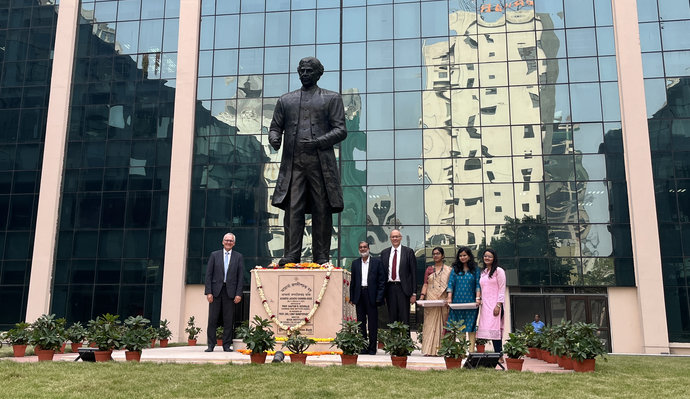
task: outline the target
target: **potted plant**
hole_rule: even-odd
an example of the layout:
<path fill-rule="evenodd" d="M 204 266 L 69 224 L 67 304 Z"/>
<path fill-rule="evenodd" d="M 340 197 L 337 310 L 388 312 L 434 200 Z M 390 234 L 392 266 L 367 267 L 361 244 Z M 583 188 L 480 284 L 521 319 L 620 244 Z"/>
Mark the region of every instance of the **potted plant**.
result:
<path fill-rule="evenodd" d="M 335 337 L 331 346 L 335 346 L 343 352 L 341 355 L 341 365 L 356 365 L 358 356 L 361 351 L 368 346 L 368 342 L 363 336 L 360 330 L 361 322 L 353 320 L 343 320 L 340 331 L 337 332 Z M 377 339 L 383 339 L 380 334 Z M 384 333 L 379 330 L 384 336 Z"/>
<path fill-rule="evenodd" d="M 409 332 L 409 326 L 401 322 L 398 321 L 388 324 L 390 331 L 385 337 L 383 350 L 391 356 L 391 360 L 394 366 L 402 368 L 406 368 L 407 358 L 417 347 L 411 338 Z"/>
<path fill-rule="evenodd" d="M 39 361 L 48 361 L 52 360 L 55 353 L 61 347 L 64 342 L 63 332 L 65 328 L 61 328 L 61 323 L 56 319 L 54 314 L 48 315 L 42 314 L 31 326 L 31 337 L 29 342 L 33 345 Z"/>
<path fill-rule="evenodd" d="M 596 324 L 577 323 L 573 327 L 573 344 L 570 353 L 573 360 L 573 367 L 576 372 L 593 372 L 595 368 L 595 361 L 596 357 L 601 355 L 606 362 L 608 360 L 603 356 L 607 353 L 604 344 L 596 335 L 597 328 Z"/>
<path fill-rule="evenodd" d="M 298 331 L 293 331 L 288 337 L 288 339 L 283 343 L 283 347 L 288 349 L 291 353 L 289 354 L 292 363 L 299 363 L 306 364 L 306 356 L 305 351 L 312 345 L 316 343 L 314 339 L 304 336 Z"/>
<path fill-rule="evenodd" d="M 531 358 L 537 358 L 537 347 L 538 337 L 539 333 L 535 332 L 534 327 L 528 322 L 523 328 L 523 333 L 525 337 L 529 352 L 527 356 Z"/>
<path fill-rule="evenodd" d="M 159 340 L 161 348 L 167 347 L 169 339 L 173 335 L 169 328 L 169 323 L 166 318 L 160 321 L 160 326 L 158 330 L 157 337 Z"/>
<path fill-rule="evenodd" d="M 552 327 L 546 326 L 542 328 L 541 338 L 542 360 L 543 360 L 549 363 L 557 363 L 556 357 L 552 353 L 555 336 L 554 328 Z"/>
<path fill-rule="evenodd" d="M 523 356 L 529 353 L 526 336 L 521 333 L 510 333 L 508 339 L 503 346 L 503 353 L 507 356 L 506 363 L 507 369 L 521 371 L 523 366 L 524 361 Z"/>
<path fill-rule="evenodd" d="M 384 338 L 386 335 L 388 331 L 387 329 L 378 329 L 377 332 L 377 349 L 383 349 L 383 344 Z"/>
<path fill-rule="evenodd" d="M 57 328 L 58 332 L 63 339 L 63 341 L 60 347 L 56 352 L 57 353 L 63 354 L 65 353 L 66 343 L 66 319 L 64 318 L 57 318 L 55 320 L 57 324 Z"/>
<path fill-rule="evenodd" d="M 147 319 L 141 316 L 129 316 L 124 322 L 122 338 L 121 342 L 124 346 L 126 350 L 125 355 L 126 360 L 139 362 L 141 357 L 142 350 L 149 346 L 152 336 L 156 333 L 154 329 L 150 329 L 150 320 Z"/>
<path fill-rule="evenodd" d="M 79 348 L 81 347 L 85 338 L 87 334 L 86 328 L 79 322 L 74 322 L 65 332 L 66 337 L 71 343 L 71 350 L 73 353 L 77 353 Z"/>
<path fill-rule="evenodd" d="M 259 316 L 255 315 L 251 325 L 245 323 L 237 329 L 237 334 L 246 345 L 247 349 L 251 350 L 251 363 L 265 363 L 267 353 L 266 352 L 274 348 L 276 341 L 274 334 L 270 326 L 270 321 Z"/>
<path fill-rule="evenodd" d="M 485 346 L 487 342 L 488 344 L 489 339 L 477 338 L 475 342 L 476 342 L 476 349 L 478 353 L 484 353 L 485 351 Z"/>
<path fill-rule="evenodd" d="M 154 326 L 149 325 L 148 327 L 147 325 L 147 331 L 149 335 L 150 339 L 150 347 L 153 348 L 155 347 L 155 343 L 158 335 L 158 329 L 153 327 Z"/>
<path fill-rule="evenodd" d="M 218 346 L 222 347 L 223 343 L 222 337 L 224 333 L 224 329 L 223 326 L 218 326 L 216 329 L 216 337 L 217 337 L 216 341 L 217 346 Z"/>
<path fill-rule="evenodd" d="M 96 362 L 102 362 L 111 360 L 112 350 L 121 346 L 122 332 L 120 326 L 119 316 L 107 313 L 96 318 L 96 320 L 89 320 L 88 325 L 87 339 L 91 342 L 95 344 L 98 350 L 94 352 Z"/>
<path fill-rule="evenodd" d="M 21 322 L 20 323 L 16 323 L 14 328 L 4 333 L 4 337 L 9 343 L 13 347 L 14 357 L 22 357 L 25 355 L 26 349 L 31 337 L 31 332 L 29 323 Z"/>
<path fill-rule="evenodd" d="M 469 348 L 469 343 L 465 337 L 465 329 L 464 320 L 456 320 L 448 323 L 445 333 L 440 342 L 440 346 L 438 350 L 438 355 L 444 357 L 447 369 L 460 368 L 462 360 Z"/>
<path fill-rule="evenodd" d="M 187 323 L 187 328 L 185 328 L 185 331 L 188 335 L 188 345 L 191 346 L 195 346 L 197 342 L 197 337 L 199 333 L 200 333 L 202 329 L 198 327 L 195 326 L 195 317 L 191 315 Z"/>

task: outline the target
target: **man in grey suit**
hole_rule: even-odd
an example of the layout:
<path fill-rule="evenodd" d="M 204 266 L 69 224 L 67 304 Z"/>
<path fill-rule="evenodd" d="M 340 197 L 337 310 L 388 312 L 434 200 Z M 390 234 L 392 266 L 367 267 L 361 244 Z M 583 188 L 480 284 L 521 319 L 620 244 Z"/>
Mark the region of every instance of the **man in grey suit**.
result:
<path fill-rule="evenodd" d="M 361 332 L 365 339 L 369 339 L 369 347 L 360 353 L 365 354 L 375 355 L 377 351 L 378 305 L 383 303 L 385 285 L 387 280 L 386 271 L 379 258 L 371 258 L 369 244 L 365 241 L 360 241 L 358 248 L 361 257 L 353 261 L 351 268 L 350 302 L 356 306 L 357 319 L 360 323 Z"/>
<path fill-rule="evenodd" d="M 276 105 L 269 131 L 269 143 L 277 152 L 283 143 L 281 164 L 272 200 L 273 205 L 284 210 L 284 255 L 279 264 L 300 263 L 306 214 L 312 214 L 312 244 L 313 262 L 321 264 L 329 262 L 332 227 L 332 214 L 341 212 L 344 208 L 340 176 L 333 146 L 345 139 L 347 135 L 342 97 L 338 93 L 320 88 L 316 84 L 325 70 L 320 61 L 313 57 L 306 57 L 299 62 L 298 72 L 302 87 L 281 96 Z"/>
<path fill-rule="evenodd" d="M 232 250 L 235 244 L 235 235 L 231 233 L 224 234 L 222 243 L 223 249 L 212 252 L 209 258 L 205 278 L 205 294 L 209 303 L 209 313 L 207 331 L 208 348 L 204 351 L 210 352 L 214 350 L 217 338 L 216 333 L 219 318 L 222 314 L 223 324 L 223 350 L 229 352 L 233 350 L 232 343 L 234 336 L 234 330 L 233 326 L 235 305 L 241 301 L 243 282 L 244 263 L 242 254 Z"/>
<path fill-rule="evenodd" d="M 416 302 L 416 273 L 417 261 L 414 252 L 411 248 L 401 245 L 402 235 L 400 231 L 396 229 L 391 231 L 390 235 L 391 247 L 384 249 L 381 253 L 381 260 L 386 268 L 388 276 L 386 287 L 386 303 L 389 315 L 389 322 L 400 321 L 409 326 L 410 322 L 410 304 Z"/>

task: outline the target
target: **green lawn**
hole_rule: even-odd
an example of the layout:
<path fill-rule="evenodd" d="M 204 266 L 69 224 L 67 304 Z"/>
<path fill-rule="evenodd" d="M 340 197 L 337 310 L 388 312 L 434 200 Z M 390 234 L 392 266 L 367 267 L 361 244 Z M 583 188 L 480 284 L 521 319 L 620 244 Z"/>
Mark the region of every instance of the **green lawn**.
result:
<path fill-rule="evenodd" d="M 690 358 L 635 356 L 610 356 L 608 362 L 598 361 L 596 373 L 580 374 L 537 374 L 486 370 L 418 371 L 379 367 L 374 368 L 333 366 L 319 367 L 288 364 L 244 365 L 212 365 L 136 363 L 111 362 L 102 364 L 77 362 L 17 363 L 7 360 L 0 360 L 0 397 L 7 398 L 143 398 L 201 398 L 230 397 L 255 398 L 353 398 L 361 397 L 385 399 L 390 397 L 423 399 L 430 398 L 480 398 L 489 397 L 512 398 L 615 398 L 634 397 L 657 398 L 690 398 Z"/>

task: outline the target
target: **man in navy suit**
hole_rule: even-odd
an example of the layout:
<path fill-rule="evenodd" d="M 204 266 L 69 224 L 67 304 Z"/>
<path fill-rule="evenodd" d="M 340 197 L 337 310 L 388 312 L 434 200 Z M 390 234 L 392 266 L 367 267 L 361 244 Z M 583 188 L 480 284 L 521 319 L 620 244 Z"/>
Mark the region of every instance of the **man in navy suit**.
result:
<path fill-rule="evenodd" d="M 401 232 L 396 229 L 391 231 L 390 235 L 391 247 L 384 249 L 381 253 L 381 260 L 387 271 L 388 276 L 385 296 L 390 322 L 396 321 L 400 321 L 409 326 L 410 314 L 410 304 L 415 303 L 416 299 L 416 271 L 417 261 L 414 252 L 411 248 L 401 245 L 402 237 Z"/>
<path fill-rule="evenodd" d="M 351 269 L 350 302 L 356 306 L 357 320 L 361 323 L 360 326 L 363 336 L 369 339 L 369 347 L 360 353 L 365 354 L 375 355 L 377 351 L 378 305 L 383 303 L 386 278 L 385 268 L 379 259 L 370 257 L 369 245 L 365 240 L 359 243 L 358 248 L 361 258 L 352 262 Z"/>
<path fill-rule="evenodd" d="M 204 351 L 209 352 L 213 351 L 217 340 L 216 333 L 219 318 L 222 313 L 223 325 L 223 350 L 229 352 L 233 350 L 232 344 L 234 335 L 234 330 L 233 326 L 235 305 L 241 301 L 243 282 L 244 263 L 242 254 L 232 250 L 235 244 L 235 235 L 231 233 L 224 234 L 222 243 L 223 249 L 212 252 L 209 258 L 205 278 L 205 294 L 209 303 L 209 313 L 207 331 L 208 348 Z"/>

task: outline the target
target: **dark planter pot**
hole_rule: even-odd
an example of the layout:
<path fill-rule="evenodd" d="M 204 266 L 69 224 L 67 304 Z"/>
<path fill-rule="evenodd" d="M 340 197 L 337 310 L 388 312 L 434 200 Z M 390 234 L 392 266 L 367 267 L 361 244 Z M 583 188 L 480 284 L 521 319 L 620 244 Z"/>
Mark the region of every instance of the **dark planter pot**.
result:
<path fill-rule="evenodd" d="M 126 352 L 125 350 L 125 359 L 128 361 L 140 362 L 141 356 L 141 351 L 131 351 L 127 350 Z"/>
<path fill-rule="evenodd" d="M 151 340 L 151 348 L 154 348 L 155 346 L 156 340 L 155 338 Z"/>
<path fill-rule="evenodd" d="M 267 354 L 266 352 L 263 352 L 259 353 L 251 353 L 250 355 L 250 359 L 251 363 L 260 364 L 264 364 L 266 359 Z"/>
<path fill-rule="evenodd" d="M 518 359 L 506 358 L 505 361 L 507 369 L 510 370 L 522 371 L 523 363 L 524 363 L 524 359 Z"/>
<path fill-rule="evenodd" d="M 575 372 L 594 372 L 595 368 L 595 359 L 586 359 L 582 361 L 577 361 L 573 359 L 573 368 Z"/>
<path fill-rule="evenodd" d="M 528 348 L 529 350 L 529 354 L 527 355 L 531 358 L 535 358 L 536 359 L 538 355 L 537 356 L 538 349 L 536 348 Z"/>
<path fill-rule="evenodd" d="M 71 343 L 71 350 L 73 353 L 77 353 L 79 348 L 83 347 L 82 346 L 82 343 L 80 342 L 76 343 Z"/>
<path fill-rule="evenodd" d="M 462 358 L 460 357 L 461 358 L 444 357 L 445 362 L 446 366 L 447 369 L 451 369 L 460 368 L 462 363 Z"/>
<path fill-rule="evenodd" d="M 351 355 L 341 354 L 341 364 L 344 365 L 356 365 L 357 363 L 358 356 L 357 354 Z"/>
<path fill-rule="evenodd" d="M 94 351 L 94 355 L 96 363 L 97 362 L 105 362 L 111 360 L 112 360 L 111 353 L 112 355 L 112 350 L 108 350 L 102 351 L 98 350 L 100 351 Z"/>
<path fill-rule="evenodd" d="M 407 362 L 407 356 L 395 356 L 391 355 L 391 357 L 392 365 L 396 367 L 402 368 L 406 368 Z"/>
<path fill-rule="evenodd" d="M 476 345 L 476 349 L 478 353 L 484 353 L 485 351 L 485 345 Z"/>
<path fill-rule="evenodd" d="M 55 350 L 47 350 L 35 349 L 34 351 L 38 357 L 38 361 L 52 361 L 55 353 Z"/>
<path fill-rule="evenodd" d="M 294 353 L 289 355 L 290 357 L 291 363 L 297 363 L 306 364 L 307 355 L 303 353 Z"/>
<path fill-rule="evenodd" d="M 168 345 L 168 341 L 170 340 L 166 339 L 161 339 L 159 340 L 160 344 L 160 347 L 163 348 L 167 347 Z"/>
<path fill-rule="evenodd" d="M 13 349 L 14 357 L 24 357 L 25 355 L 26 350 L 27 346 L 26 344 L 22 345 L 12 345 Z"/>
<path fill-rule="evenodd" d="M 197 342 L 197 340 L 195 339 L 188 339 L 188 346 L 196 346 Z"/>
<path fill-rule="evenodd" d="M 218 345 L 216 346 L 221 346 L 221 348 L 223 344 L 223 340 L 221 339 L 217 339 L 216 344 Z"/>

